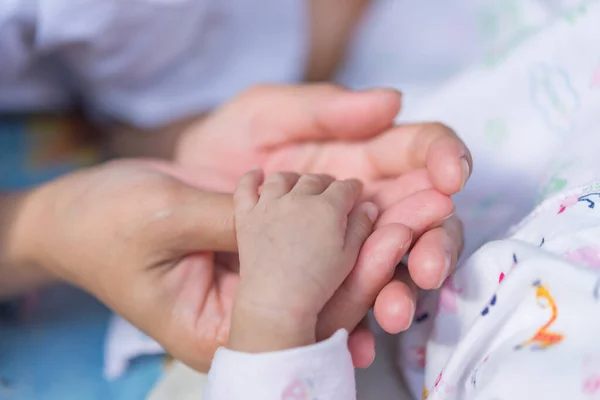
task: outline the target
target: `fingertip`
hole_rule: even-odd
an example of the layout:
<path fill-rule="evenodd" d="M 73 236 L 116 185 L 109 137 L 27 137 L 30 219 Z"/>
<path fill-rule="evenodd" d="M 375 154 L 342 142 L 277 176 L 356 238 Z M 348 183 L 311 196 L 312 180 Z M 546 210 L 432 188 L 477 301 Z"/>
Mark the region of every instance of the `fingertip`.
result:
<path fill-rule="evenodd" d="M 351 211 L 347 218 L 346 231 L 346 236 L 345 240 L 347 247 L 350 251 L 354 260 L 358 257 L 361 249 L 373 231 L 373 227 L 379 212 L 378 207 L 373 203 L 367 202 L 359 205 Z"/>
<path fill-rule="evenodd" d="M 371 93 L 375 96 L 378 96 L 380 101 L 388 107 L 390 112 L 397 114 L 400 110 L 402 103 L 403 97 L 402 92 L 394 88 L 377 88 L 368 90 L 367 92 Z"/>
<path fill-rule="evenodd" d="M 459 159 L 461 167 L 461 186 L 460 190 L 462 190 L 466 184 L 471 175 L 471 170 L 472 168 L 466 156 L 464 156 Z"/>
<path fill-rule="evenodd" d="M 356 179 L 348 179 L 346 180 L 337 180 L 331 183 L 327 189 L 322 193 L 327 197 L 333 206 L 338 207 L 346 212 L 346 214 L 351 213 L 357 204 L 357 200 L 361 197 L 363 187 L 362 182 Z"/>
<path fill-rule="evenodd" d="M 334 92 L 334 100 L 323 104 L 319 112 L 320 125 L 325 127 L 328 132 L 334 132 L 339 130 L 334 128 L 344 127 L 343 131 L 335 135 L 347 139 L 355 139 L 372 137 L 393 126 L 394 121 L 400 110 L 402 97 L 399 91 L 391 89 L 370 89 L 365 91 L 338 90 Z"/>
<path fill-rule="evenodd" d="M 348 347 L 351 354 L 353 363 L 356 368 L 367 368 L 374 362 L 376 350 L 375 347 L 375 338 L 373 333 L 367 329 L 355 330 L 349 337 L 348 342 Z"/>
<path fill-rule="evenodd" d="M 264 180 L 265 176 L 264 170 L 259 166 L 255 167 L 250 170 L 240 178 L 240 183 L 244 178 L 250 183 L 252 183 L 257 186 L 260 186 Z"/>
<path fill-rule="evenodd" d="M 380 293 L 375 302 L 374 309 L 374 313 L 375 317 L 382 329 L 391 334 L 397 334 L 409 328 L 412 323 L 416 307 L 416 292 L 412 289 L 404 282 L 394 280 L 387 285 Z"/>
<path fill-rule="evenodd" d="M 453 137 L 442 137 L 436 143 L 432 144 L 427 157 L 427 165 L 430 178 L 435 188 L 445 195 L 452 195 L 463 189 L 471 175 L 472 171 L 472 160 L 468 148 L 455 136 Z"/>
<path fill-rule="evenodd" d="M 259 188 L 264 179 L 264 174 L 263 170 L 259 168 L 255 168 L 244 174 L 239 180 L 233 195 L 235 211 L 236 215 L 239 212 L 243 212 L 253 208 L 259 200 Z"/>
<path fill-rule="evenodd" d="M 448 235 L 444 227 L 439 227 L 425 233 L 414 246 L 408 258 L 408 267 L 410 274 L 417 286 L 423 289 L 428 290 L 438 289 L 452 271 L 457 260 L 459 247 L 461 243 L 453 241 Z"/>
<path fill-rule="evenodd" d="M 361 205 L 362 209 L 365 213 L 371 222 L 373 224 L 376 220 L 379 214 L 379 209 L 374 203 L 370 202 L 366 202 Z"/>
<path fill-rule="evenodd" d="M 364 187 L 363 183 L 361 180 L 352 178 L 353 179 L 348 179 L 341 181 L 344 183 L 348 185 L 359 195 L 361 194 Z"/>

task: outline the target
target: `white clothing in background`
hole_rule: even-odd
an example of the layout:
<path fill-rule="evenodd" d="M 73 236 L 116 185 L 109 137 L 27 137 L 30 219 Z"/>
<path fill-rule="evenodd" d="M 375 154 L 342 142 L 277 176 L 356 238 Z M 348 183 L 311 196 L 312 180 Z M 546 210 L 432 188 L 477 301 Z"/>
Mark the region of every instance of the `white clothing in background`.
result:
<path fill-rule="evenodd" d="M 300 0 L 1 0 L 0 5 L 0 113 L 17 112 L 56 111 L 68 106 L 74 94 L 82 96 L 90 111 L 104 118 L 114 119 L 142 127 L 157 127 L 181 118 L 200 114 L 215 107 L 250 85 L 267 82 L 295 82 L 300 80 L 304 69 L 308 34 L 306 1 Z"/>

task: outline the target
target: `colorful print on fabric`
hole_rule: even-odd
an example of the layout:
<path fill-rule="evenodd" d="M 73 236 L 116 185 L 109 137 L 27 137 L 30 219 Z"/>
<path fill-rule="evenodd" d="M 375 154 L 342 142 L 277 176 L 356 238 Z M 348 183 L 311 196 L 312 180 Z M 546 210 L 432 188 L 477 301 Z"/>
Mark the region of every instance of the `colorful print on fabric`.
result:
<path fill-rule="evenodd" d="M 296 380 L 286 387 L 282 393 L 281 400 L 318 400 L 313 395 L 313 383 L 309 380 Z"/>
<path fill-rule="evenodd" d="M 486 306 L 481 312 L 481 315 L 484 316 L 488 315 L 490 311 L 491 308 L 496 305 L 497 301 L 497 296 L 498 295 L 494 294 Z"/>
<path fill-rule="evenodd" d="M 505 143 L 509 136 L 506 120 L 502 118 L 492 118 L 486 121 L 484 129 L 484 136 L 489 143 L 491 145 L 495 147 L 501 146 Z"/>
<path fill-rule="evenodd" d="M 564 18 L 572 25 L 576 23 L 578 19 L 587 15 L 588 10 L 586 5 L 587 1 L 585 0 L 573 0 L 571 5 L 571 9 L 564 14 Z"/>
<path fill-rule="evenodd" d="M 489 355 L 485 357 L 484 358 L 481 362 L 475 369 L 472 374 L 471 379 L 470 381 L 473 388 L 475 388 L 477 385 L 477 375 L 478 373 L 481 369 L 486 364 L 489 359 Z"/>
<path fill-rule="evenodd" d="M 439 302 L 439 310 L 446 313 L 451 314 L 456 314 L 458 311 L 458 296 L 464 293 L 464 290 L 461 288 L 457 288 L 452 275 L 445 282 L 441 289 L 438 302 Z"/>
<path fill-rule="evenodd" d="M 600 269 L 600 250 L 593 246 L 584 246 L 571 251 L 567 251 L 564 255 L 565 259 L 570 262 L 577 265 L 583 265 L 595 269 Z"/>
<path fill-rule="evenodd" d="M 580 107 L 580 101 L 578 96 L 571 83 L 568 73 L 563 68 L 542 64 L 538 64 L 531 69 L 530 78 L 532 104 L 536 108 L 547 127 L 559 134 L 568 134 L 573 128 L 576 113 Z"/>
<path fill-rule="evenodd" d="M 600 277 L 596 282 L 594 286 L 593 292 L 593 296 L 596 300 L 600 300 Z"/>
<path fill-rule="evenodd" d="M 443 376 L 443 372 L 440 372 L 434 384 L 434 388 L 432 389 L 436 392 L 451 393 L 454 391 L 454 386 L 453 386 L 449 384 L 445 381 Z"/>
<path fill-rule="evenodd" d="M 561 214 L 571 207 L 581 202 L 585 203 L 589 209 L 595 209 L 595 202 L 593 198 L 596 197 L 600 198 L 600 193 L 590 193 L 580 196 L 572 196 L 567 198 L 562 201 L 560 205 L 559 210 L 556 214 Z"/>
<path fill-rule="evenodd" d="M 526 18 L 523 14 L 522 2 L 517 0 L 506 0 L 498 2 L 483 2 L 484 5 L 478 13 L 478 19 L 479 31 L 481 35 L 487 42 L 492 44 L 491 48 L 485 56 L 482 62 L 488 67 L 495 67 L 501 64 L 513 50 L 534 33 L 536 29 L 527 23 Z M 513 32 L 509 37 L 502 37 L 502 34 L 508 31 Z"/>
<path fill-rule="evenodd" d="M 509 271 L 512 271 L 516 266 L 518 262 L 516 254 L 513 253 L 512 257 L 512 261 L 513 261 L 509 269 Z M 506 276 L 504 272 L 501 272 L 498 278 L 498 283 L 502 283 L 505 277 Z"/>
<path fill-rule="evenodd" d="M 533 350 L 543 350 L 558 344 L 565 338 L 563 334 L 550 331 L 550 327 L 554 324 L 558 316 L 558 310 L 555 302 L 548 288 L 539 281 L 535 281 L 533 284 L 536 290 L 536 299 L 540 307 L 545 309 L 550 307 L 551 315 L 548 321 L 528 340 L 516 346 L 514 350 L 518 350 L 529 347 Z"/>
<path fill-rule="evenodd" d="M 590 86 L 592 89 L 596 89 L 600 88 L 600 61 L 599 61 L 593 72 L 591 80 Z"/>
<path fill-rule="evenodd" d="M 416 313 L 414 320 L 415 323 L 421 323 L 426 321 L 429 317 L 429 312 L 425 311 L 421 311 Z"/>
<path fill-rule="evenodd" d="M 408 355 L 408 361 L 409 365 L 413 367 L 417 370 L 424 370 L 426 362 L 426 350 L 425 346 L 418 346 L 416 347 L 410 347 Z"/>
<path fill-rule="evenodd" d="M 546 176 L 543 181 L 544 183 L 541 188 L 538 194 L 536 201 L 537 204 L 541 203 L 544 200 L 554 194 L 560 193 L 562 191 L 566 188 L 568 184 L 568 180 L 561 176 L 565 171 L 565 169 L 569 167 L 571 163 L 564 163 L 558 166 L 555 170 L 559 170 L 550 176 Z"/>
<path fill-rule="evenodd" d="M 596 357 L 590 355 L 586 355 L 583 360 L 582 365 L 582 373 L 583 379 L 582 381 L 581 392 L 587 396 L 594 397 L 600 394 L 600 360 Z"/>

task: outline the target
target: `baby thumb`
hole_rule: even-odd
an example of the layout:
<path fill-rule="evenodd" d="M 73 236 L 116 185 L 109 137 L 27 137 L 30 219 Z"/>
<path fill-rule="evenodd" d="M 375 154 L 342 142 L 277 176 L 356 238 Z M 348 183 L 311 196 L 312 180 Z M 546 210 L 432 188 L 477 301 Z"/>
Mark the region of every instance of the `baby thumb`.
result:
<path fill-rule="evenodd" d="M 351 253 L 353 258 L 356 259 L 364 243 L 372 232 L 374 224 L 378 216 L 379 211 L 376 205 L 370 202 L 365 202 L 354 208 L 348 217 L 345 241 L 345 248 Z"/>

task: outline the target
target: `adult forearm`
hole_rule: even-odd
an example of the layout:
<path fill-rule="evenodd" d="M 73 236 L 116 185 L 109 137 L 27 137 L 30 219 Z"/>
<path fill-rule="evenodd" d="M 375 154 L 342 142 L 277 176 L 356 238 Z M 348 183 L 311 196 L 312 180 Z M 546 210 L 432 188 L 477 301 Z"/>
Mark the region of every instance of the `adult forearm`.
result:
<path fill-rule="evenodd" d="M 36 248 L 36 242 L 40 230 L 40 226 L 35 226 L 35 218 L 33 214 L 33 197 L 36 190 L 11 193 L 0 193 L 0 299 L 14 296 L 33 288 L 51 282 L 54 278 L 38 264 L 34 260 L 31 250 Z"/>

